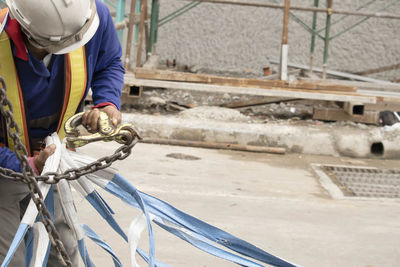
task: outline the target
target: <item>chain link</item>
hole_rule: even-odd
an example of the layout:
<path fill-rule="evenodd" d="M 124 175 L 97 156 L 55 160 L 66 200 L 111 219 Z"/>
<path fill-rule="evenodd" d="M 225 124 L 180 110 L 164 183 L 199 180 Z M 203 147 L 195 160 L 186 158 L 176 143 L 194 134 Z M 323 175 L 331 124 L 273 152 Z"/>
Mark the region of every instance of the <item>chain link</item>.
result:
<path fill-rule="evenodd" d="M 129 156 L 134 145 L 140 140 L 136 135 L 132 143 L 123 145 L 116 150 L 114 154 L 99 159 L 85 166 L 78 168 L 71 168 L 63 173 L 49 172 L 43 175 L 35 176 L 33 171 L 28 162 L 28 154 L 26 148 L 20 139 L 20 133 L 19 128 L 13 117 L 13 109 L 11 104 L 6 95 L 6 85 L 4 80 L 0 75 L 0 111 L 6 122 L 8 135 L 14 141 L 15 153 L 22 166 L 22 173 L 15 172 L 9 169 L 0 167 L 0 176 L 11 180 L 26 183 L 30 191 L 30 195 L 38 210 L 40 219 L 44 225 L 48 233 L 51 244 L 57 251 L 58 257 L 62 266 L 73 266 L 61 240 L 60 236 L 53 223 L 49 212 L 46 207 L 43 196 L 37 182 L 40 181 L 49 184 L 55 184 L 64 179 L 69 181 L 78 179 L 80 177 L 106 168 L 112 165 L 112 163 L 118 160 L 123 160 Z"/>

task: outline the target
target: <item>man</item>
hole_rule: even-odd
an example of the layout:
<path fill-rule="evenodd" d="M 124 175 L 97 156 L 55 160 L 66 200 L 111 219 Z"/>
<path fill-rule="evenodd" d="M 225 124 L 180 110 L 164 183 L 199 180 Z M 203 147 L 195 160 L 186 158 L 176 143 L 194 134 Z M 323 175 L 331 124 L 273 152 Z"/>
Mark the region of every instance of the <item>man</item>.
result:
<path fill-rule="evenodd" d="M 56 130 L 62 138 L 64 135 L 63 124 L 72 115 L 81 110 L 89 88 L 92 89 L 95 108 L 83 115 L 83 123 L 96 132 L 99 110 L 106 112 L 115 126 L 121 122 L 121 114 L 119 110 L 124 71 L 120 58 L 122 53 L 112 19 L 106 6 L 99 0 L 6 0 L 9 11 L 4 9 L 0 11 L 0 75 L 5 79 L 7 86 L 7 95 L 14 107 L 14 117 L 17 121 L 21 130 L 21 139 L 26 146 L 30 155 L 29 163 L 39 174 L 46 160 L 54 152 L 55 146 L 47 147 L 39 153 L 44 138 Z M 4 259 L 19 224 L 21 207 L 26 205 L 28 190 L 26 185 L 0 178 L 0 238 L 0 263 Z M 13 141 L 7 134 L 3 117 L 0 126 L 0 166 L 21 172 L 21 166 L 13 151 Z M 20 246 L 10 266 L 24 266 L 24 247 Z M 67 245 L 68 252 L 77 265 L 76 247 Z M 50 265 L 59 266 L 55 261 Z M 70 229 L 57 229 L 66 232 Z"/>

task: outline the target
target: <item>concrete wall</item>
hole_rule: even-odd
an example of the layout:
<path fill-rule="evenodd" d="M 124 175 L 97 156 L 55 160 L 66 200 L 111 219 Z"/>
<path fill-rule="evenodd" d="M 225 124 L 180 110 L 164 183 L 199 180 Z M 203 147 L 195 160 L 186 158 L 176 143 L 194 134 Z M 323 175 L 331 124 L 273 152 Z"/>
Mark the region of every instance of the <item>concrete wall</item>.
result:
<path fill-rule="evenodd" d="M 273 9 L 202 3 L 194 9 L 161 27 L 159 33 L 157 51 L 163 60 L 170 59 L 176 59 L 178 63 L 193 66 L 194 70 L 234 72 L 262 74 L 262 68 L 269 65 L 269 59 L 279 59 L 283 14 L 281 10 Z M 371 18 L 362 24 L 332 41 L 330 45 L 329 69 L 353 72 L 395 64 L 400 62 L 400 20 Z M 300 25 L 291 19 L 289 27 L 289 62 L 309 65 L 309 56 L 311 35 Z M 176 0 L 161 0 L 161 7 L 160 18 L 185 5 L 188 1 Z M 334 2 L 334 9 L 353 10 L 370 1 L 366 0 L 342 0 Z M 331 35 L 335 35 L 347 26 L 358 21 L 364 17 L 351 16 L 332 27 Z M 369 76 L 374 78 L 387 79 L 400 79 L 400 69 Z M 323 41 L 318 39 L 316 45 L 315 66 L 322 67 Z M 392 1 L 386 0 L 380 0 L 360 11 L 375 12 Z M 295 11 L 295 14 L 310 26 L 312 22 L 312 13 Z M 314 0 L 292 0 L 292 6 L 311 6 Z M 386 11 L 395 14 L 400 14 L 400 1 Z M 325 26 L 325 15 L 321 13 L 318 17 L 318 29 Z M 320 6 L 326 6 L 326 1 L 320 0 Z M 341 15 L 335 15 L 333 21 L 339 19 Z"/>

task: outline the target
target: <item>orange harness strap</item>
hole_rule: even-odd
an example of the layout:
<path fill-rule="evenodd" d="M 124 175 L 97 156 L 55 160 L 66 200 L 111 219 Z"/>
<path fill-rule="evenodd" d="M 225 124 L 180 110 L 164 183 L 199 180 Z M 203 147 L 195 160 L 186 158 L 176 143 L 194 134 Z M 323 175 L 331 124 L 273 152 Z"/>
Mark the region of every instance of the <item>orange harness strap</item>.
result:
<path fill-rule="evenodd" d="M 87 77 L 86 62 L 85 47 L 81 47 L 70 53 L 65 55 L 65 92 L 62 113 L 57 129 L 57 131 L 61 139 L 65 136 L 64 125 L 67 119 L 76 113 L 85 93 L 87 84 Z M 19 81 L 13 58 L 12 51 L 9 38 L 6 32 L 1 30 L 5 28 L 2 23 L 0 26 L 0 74 L 5 80 L 7 84 L 7 96 L 12 104 L 14 118 L 20 129 L 20 138 L 27 148 L 28 153 L 31 152 L 23 99 Z M 8 13 L 8 9 L 2 9 L 0 12 L 0 22 L 3 22 Z M 8 147 L 12 150 L 14 150 L 14 145 L 12 139 L 8 137 Z"/>

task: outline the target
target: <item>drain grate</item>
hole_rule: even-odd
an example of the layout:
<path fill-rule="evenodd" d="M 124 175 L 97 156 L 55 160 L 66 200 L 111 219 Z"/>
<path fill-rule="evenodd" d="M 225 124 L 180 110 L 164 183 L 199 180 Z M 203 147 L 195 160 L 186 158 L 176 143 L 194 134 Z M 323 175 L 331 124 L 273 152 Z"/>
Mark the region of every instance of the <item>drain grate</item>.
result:
<path fill-rule="evenodd" d="M 335 166 L 327 165 L 319 166 L 330 178 L 334 184 L 342 190 L 344 196 L 353 197 L 384 198 L 400 198 L 400 170 L 394 169 L 381 169 L 361 167 Z"/>

